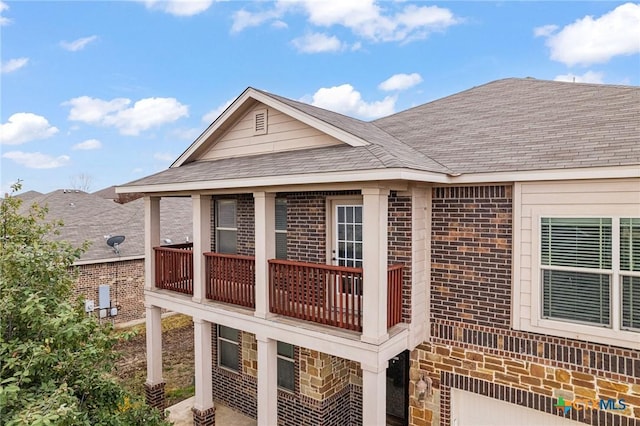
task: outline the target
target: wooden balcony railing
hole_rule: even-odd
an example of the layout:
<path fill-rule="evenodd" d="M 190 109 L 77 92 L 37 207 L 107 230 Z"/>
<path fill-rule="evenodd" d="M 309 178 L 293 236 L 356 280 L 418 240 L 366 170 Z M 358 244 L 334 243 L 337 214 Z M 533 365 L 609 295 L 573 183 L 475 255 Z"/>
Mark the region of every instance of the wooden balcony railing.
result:
<path fill-rule="evenodd" d="M 360 332 L 362 331 L 362 285 L 363 281 L 362 268 L 356 268 L 279 260 L 269 260 L 270 304 L 270 312 L 300 319 Z M 401 321 L 402 294 L 402 265 L 389 266 L 388 279 L 388 327 L 393 326 Z"/>
<path fill-rule="evenodd" d="M 164 289 L 192 295 L 193 293 L 193 255 L 191 243 L 180 244 L 158 247 L 154 247 L 155 257 L 155 284 L 156 288 Z"/>
<path fill-rule="evenodd" d="M 212 300 L 229 303 L 245 307 L 255 308 L 255 258 L 252 256 L 246 256 L 214 253 L 204 253 L 205 258 L 206 276 L 206 298 Z"/>
<path fill-rule="evenodd" d="M 388 288 L 387 299 L 387 327 L 389 328 L 401 322 L 402 320 L 402 295 L 403 273 L 403 264 L 397 264 L 388 266 L 387 281 Z"/>

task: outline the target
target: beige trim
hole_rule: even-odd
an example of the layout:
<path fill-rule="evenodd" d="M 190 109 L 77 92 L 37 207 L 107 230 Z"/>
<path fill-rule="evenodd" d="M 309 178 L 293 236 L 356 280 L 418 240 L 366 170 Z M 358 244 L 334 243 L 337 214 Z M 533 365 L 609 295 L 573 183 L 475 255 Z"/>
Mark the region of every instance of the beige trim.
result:
<path fill-rule="evenodd" d="M 513 186 L 512 213 L 512 271 L 511 314 L 512 328 L 516 330 L 521 329 L 521 307 L 522 303 L 521 298 L 520 266 L 521 246 L 522 214 L 522 184 L 516 181 Z"/>
<path fill-rule="evenodd" d="M 571 180 L 581 180 L 601 178 L 640 178 L 640 165 L 633 166 L 623 166 L 571 169 L 512 172 L 480 173 L 457 176 L 451 176 L 440 173 L 419 171 L 402 168 L 379 169 L 355 171 L 321 173 L 249 178 L 191 182 L 151 185 L 136 185 L 116 187 L 116 193 L 142 192 L 147 193 L 164 193 L 239 188 L 292 185 L 356 182 L 363 182 L 389 180 L 413 181 L 453 185 L 487 183 L 512 182 Z"/>

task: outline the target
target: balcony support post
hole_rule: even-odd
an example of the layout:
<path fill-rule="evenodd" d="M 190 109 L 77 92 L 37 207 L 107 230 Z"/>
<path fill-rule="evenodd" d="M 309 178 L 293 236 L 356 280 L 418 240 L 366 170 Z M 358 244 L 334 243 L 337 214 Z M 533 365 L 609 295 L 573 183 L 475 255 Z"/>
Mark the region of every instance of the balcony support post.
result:
<path fill-rule="evenodd" d="M 145 384 L 145 389 L 147 404 L 163 411 L 165 407 L 165 395 L 164 388 L 165 384 L 162 374 L 163 370 L 162 359 L 162 337 L 161 308 L 156 306 L 145 304 L 146 340 L 147 374 L 147 378 Z"/>
<path fill-rule="evenodd" d="M 155 289 L 156 281 L 156 269 L 155 254 L 154 247 L 160 246 L 160 197 L 144 196 L 145 238 L 145 282 L 144 286 L 145 290 L 151 290 Z"/>
<path fill-rule="evenodd" d="M 256 335 L 257 344 L 258 366 L 258 376 L 257 381 L 258 393 L 257 398 L 258 402 L 257 413 L 257 422 L 258 426 L 269 426 L 278 424 L 277 407 L 277 341 L 260 335 Z"/>
<path fill-rule="evenodd" d="M 255 220 L 255 316 L 261 318 L 267 318 L 269 315 L 269 269 L 268 260 L 275 257 L 275 193 L 259 192 L 254 192 Z"/>
<path fill-rule="evenodd" d="M 212 201 L 211 196 L 195 194 L 192 197 L 193 229 L 193 295 L 192 300 L 197 303 L 201 303 L 206 297 L 206 262 L 203 253 L 211 251 L 211 207 Z"/>
<path fill-rule="evenodd" d="M 363 328 L 361 339 L 365 343 L 379 344 L 388 339 L 387 324 L 387 296 L 388 291 L 387 280 L 387 264 L 388 200 L 389 190 L 385 188 L 362 188 L 363 202 L 363 316 L 362 320 Z"/>
<path fill-rule="evenodd" d="M 369 366 L 362 364 L 362 389 L 363 393 L 362 400 L 362 415 L 363 425 L 386 425 L 386 366 L 382 367 L 378 366 Z"/>
<path fill-rule="evenodd" d="M 214 411 L 212 384 L 212 323 L 195 317 L 193 318 L 194 326 L 195 374 L 195 386 L 194 411 L 201 412 L 205 412 Z"/>

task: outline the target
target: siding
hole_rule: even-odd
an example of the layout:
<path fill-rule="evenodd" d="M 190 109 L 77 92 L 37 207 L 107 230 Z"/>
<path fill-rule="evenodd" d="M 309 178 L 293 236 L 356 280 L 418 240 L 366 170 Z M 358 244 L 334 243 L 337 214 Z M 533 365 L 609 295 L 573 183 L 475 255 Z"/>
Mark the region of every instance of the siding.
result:
<path fill-rule="evenodd" d="M 276 110 L 267 107 L 263 104 L 258 104 L 253 108 L 218 140 L 208 151 L 203 154 L 200 160 L 208 160 L 244 156 L 284 151 L 314 148 L 342 144 L 338 140 L 319 131 Z M 255 110 L 268 109 L 268 124 L 267 133 L 262 135 L 254 135 L 253 128 L 253 119 Z"/>
<path fill-rule="evenodd" d="M 612 179 L 604 180 L 546 182 L 523 183 L 516 185 L 515 211 L 516 229 L 520 230 L 515 237 L 515 260 L 514 283 L 520 287 L 516 294 L 515 328 L 528 329 L 536 325 L 537 299 L 537 288 L 538 264 L 537 248 L 538 242 L 538 222 L 540 217 L 546 215 L 596 216 L 631 216 L 640 217 L 640 179 Z"/>

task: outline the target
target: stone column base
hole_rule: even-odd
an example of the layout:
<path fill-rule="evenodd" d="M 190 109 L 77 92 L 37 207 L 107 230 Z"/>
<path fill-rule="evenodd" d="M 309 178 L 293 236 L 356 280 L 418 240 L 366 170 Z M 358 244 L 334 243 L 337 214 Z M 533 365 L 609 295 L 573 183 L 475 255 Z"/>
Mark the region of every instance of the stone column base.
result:
<path fill-rule="evenodd" d="M 165 383 L 162 382 L 154 385 L 145 384 L 145 396 L 147 405 L 156 408 L 162 412 L 166 409 L 165 387 Z"/>
<path fill-rule="evenodd" d="M 215 426 L 215 406 L 210 408 L 202 411 L 194 408 L 192 408 L 193 416 L 193 422 L 194 426 Z"/>

